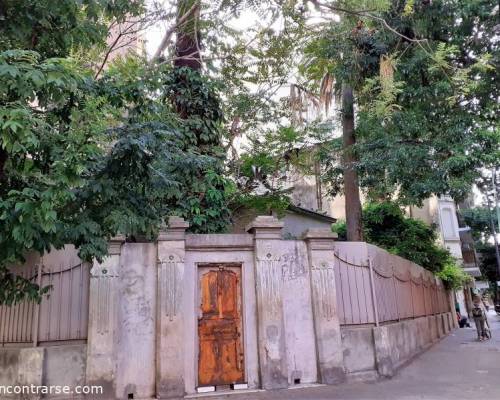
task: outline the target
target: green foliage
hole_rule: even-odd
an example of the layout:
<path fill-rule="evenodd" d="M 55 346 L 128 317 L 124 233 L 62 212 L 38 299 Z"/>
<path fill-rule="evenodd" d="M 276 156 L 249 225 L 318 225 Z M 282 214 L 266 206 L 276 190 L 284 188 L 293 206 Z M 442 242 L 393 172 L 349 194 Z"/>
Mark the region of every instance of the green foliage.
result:
<path fill-rule="evenodd" d="M 108 238 L 121 233 L 129 240 L 152 239 L 169 214 L 187 218 L 192 232 L 216 232 L 224 230 L 229 220 L 227 204 L 227 180 L 222 176 L 224 159 L 221 144 L 223 119 L 216 86 L 196 72 L 180 69 L 173 70 L 165 65 L 149 67 L 144 59 L 120 59 L 97 81 L 92 78 L 94 71 L 68 55 L 103 45 L 106 37 L 106 17 L 119 22 L 120 18 L 140 11 L 142 2 L 89 2 L 61 1 L 54 7 L 46 7 L 38 2 L 25 1 L 26 8 L 15 8 L 11 1 L 0 7 L 0 17 L 9 16 L 8 23 L 1 25 L 0 67 L 0 303 L 18 302 L 27 296 L 38 301 L 43 293 L 34 283 L 8 273 L 8 264 L 21 262 L 28 251 L 42 253 L 69 243 L 78 247 L 80 257 L 86 260 L 101 259 L 106 255 Z M 19 26 L 35 16 L 47 19 L 42 30 L 34 24 L 33 43 L 29 41 L 27 26 Z"/>
<path fill-rule="evenodd" d="M 177 176 L 178 192 L 175 196 L 167 195 L 163 205 L 170 211 L 159 212 L 158 216 L 175 215 L 183 217 L 190 222 L 190 231 L 198 233 L 220 232 L 226 229 L 230 217 L 227 200 L 230 183 L 224 176 L 224 153 L 222 148 L 223 126 L 223 117 L 220 104 L 217 85 L 203 77 L 199 72 L 186 67 L 173 69 L 165 65 L 147 67 L 143 59 L 130 58 L 116 62 L 98 83 L 98 89 L 101 96 L 105 96 L 116 108 L 126 110 L 127 116 L 125 121 L 131 132 L 145 130 L 144 124 L 151 126 L 166 124 L 175 129 L 177 133 L 177 146 L 171 147 L 170 151 L 177 149 L 202 161 L 186 167 L 183 175 L 180 168 Z"/>
<path fill-rule="evenodd" d="M 491 219 L 496 228 L 498 225 L 496 212 L 491 210 L 486 207 L 475 207 L 473 208 L 468 208 L 459 211 L 464 223 L 472 229 L 472 234 L 475 240 L 484 243 L 486 243 L 493 234 L 491 223 Z"/>
<path fill-rule="evenodd" d="M 234 200 L 231 207 L 236 211 L 240 208 L 255 210 L 258 215 L 269 215 L 273 212 L 277 214 L 278 217 L 283 217 L 290 204 L 290 199 L 286 194 L 277 192 L 279 193 L 267 193 L 262 195 L 250 194 L 239 194 Z"/>
<path fill-rule="evenodd" d="M 84 1 L 70 0 L 3 0 L 0 9 L 0 51 L 9 49 L 32 50 L 41 54 L 45 57 L 66 57 L 70 52 L 79 50 L 88 49 L 94 46 L 104 46 L 108 28 L 106 22 L 112 18 L 118 21 L 122 21 L 127 17 L 140 15 L 144 9 L 144 2 L 140 0 L 88 0 Z"/>
<path fill-rule="evenodd" d="M 482 275 L 486 280 L 495 285 L 498 280 L 498 269 L 496 260 L 495 247 L 493 244 L 487 243 L 476 243 L 476 251 L 479 253 L 480 257 L 479 267 Z"/>
<path fill-rule="evenodd" d="M 366 241 L 381 247 L 392 253 L 410 260 L 433 272 L 442 271 L 446 265 L 454 263 L 453 259 L 448 251 L 437 245 L 437 234 L 433 227 L 428 226 L 424 222 L 407 217 L 398 204 L 390 202 L 368 203 L 363 210 L 363 217 L 364 237 Z M 346 236 L 345 222 L 337 222 L 332 229 L 339 234 L 339 240 L 345 240 Z"/>
<path fill-rule="evenodd" d="M 437 272 L 436 275 L 444 282 L 445 286 L 449 289 L 456 290 L 462 287 L 473 279 L 459 266 L 452 262 L 445 264 L 442 270 Z"/>
<path fill-rule="evenodd" d="M 60 218 L 75 200 L 75 190 L 85 184 L 85 177 L 89 172 L 89 166 L 102 155 L 103 136 L 96 134 L 106 123 L 106 109 L 98 98 L 90 99 L 86 94 L 87 78 L 67 60 L 55 59 L 42 60 L 36 52 L 12 50 L 0 53 L 0 142 L 5 161 L 0 170 L 0 265 L 18 261 L 29 248 L 43 253 L 52 246 L 59 247 L 64 244 L 65 223 Z"/>
<path fill-rule="evenodd" d="M 217 154 L 221 155 L 221 149 L 223 117 L 219 98 L 217 94 L 216 89 L 213 85 L 209 85 L 206 79 L 197 71 L 187 67 L 175 68 L 165 75 L 163 80 L 164 88 L 163 96 L 174 104 L 175 109 L 181 118 L 183 132 L 187 146 L 194 146 L 198 148 L 201 154 Z"/>
<path fill-rule="evenodd" d="M 319 81 L 326 71 L 332 73 L 338 82 L 347 81 L 357 90 L 356 147 L 357 167 L 361 185 L 372 199 L 397 198 L 404 204 L 418 204 L 430 195 L 448 194 L 457 199 L 463 198 L 479 175 L 480 168 L 496 165 L 500 162 L 500 132 L 494 115 L 498 114 L 498 60 L 498 41 L 493 38 L 496 23 L 495 1 L 487 0 L 456 2 L 438 0 L 433 2 L 391 1 L 390 8 L 375 14 L 385 20 L 393 30 L 382 27 L 371 18 L 348 17 L 324 30 L 305 49 L 307 57 L 301 70 L 305 76 Z M 327 180 L 333 182 L 330 191 L 335 195 L 342 186 L 342 168 L 338 168 L 338 153 L 333 146 L 323 157 Z M 390 60 L 390 66 L 380 60 Z"/>
<path fill-rule="evenodd" d="M 165 97 L 152 100 L 159 82 L 171 82 L 178 72 L 165 68 L 154 71 L 138 69 L 139 63 L 123 63 L 124 74 L 129 74 L 129 80 L 122 79 L 119 66 L 101 81 L 93 83 L 89 77 L 78 73 L 67 60 L 48 60 L 40 62 L 37 53 L 21 51 L 0 52 L 0 99 L 4 105 L 0 108 L 2 146 L 8 155 L 1 188 L 0 217 L 3 222 L 0 232 L 0 252 L 3 265 L 20 261 L 27 250 L 42 252 L 71 242 L 77 246 L 83 259 L 102 258 L 106 253 L 106 240 L 120 232 L 132 239 L 139 237 L 153 238 L 167 215 L 180 215 L 190 221 L 192 232 L 215 232 L 224 230 L 230 217 L 225 198 L 226 180 L 221 176 L 222 162 L 216 145 L 221 135 L 221 115 L 215 92 L 208 82 L 200 77 L 193 77 L 186 85 L 192 84 L 193 90 L 184 98 L 180 89 L 177 99 L 190 113 L 186 119 L 178 118 L 167 99 L 172 89 L 168 84 Z M 109 124 L 115 124 L 116 128 L 108 129 Z M 31 105 L 35 99 L 38 107 Z"/>
<path fill-rule="evenodd" d="M 463 222 L 471 228 L 473 238 L 474 238 L 475 249 L 478 255 L 479 262 L 479 266 L 483 279 L 490 282 L 490 287 L 496 290 L 493 291 L 495 298 L 498 278 L 498 269 L 495 250 L 495 245 L 491 243 L 493 233 L 492 222 L 496 231 L 498 224 L 496 210 L 491 210 L 487 207 L 483 206 L 468 208 L 460 210 L 460 216 Z M 482 193 L 489 197 L 489 193 Z"/>

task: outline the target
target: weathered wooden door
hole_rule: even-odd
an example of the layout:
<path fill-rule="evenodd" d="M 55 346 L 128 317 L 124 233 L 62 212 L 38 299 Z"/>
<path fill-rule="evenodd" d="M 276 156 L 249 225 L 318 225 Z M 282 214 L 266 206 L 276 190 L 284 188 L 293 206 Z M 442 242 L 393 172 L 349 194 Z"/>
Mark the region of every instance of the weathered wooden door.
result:
<path fill-rule="evenodd" d="M 200 266 L 200 315 L 198 323 L 199 345 L 198 383 L 200 386 L 207 385 L 225 385 L 244 381 L 244 360 L 241 330 L 241 305 L 240 268 L 211 264 L 213 265 Z"/>

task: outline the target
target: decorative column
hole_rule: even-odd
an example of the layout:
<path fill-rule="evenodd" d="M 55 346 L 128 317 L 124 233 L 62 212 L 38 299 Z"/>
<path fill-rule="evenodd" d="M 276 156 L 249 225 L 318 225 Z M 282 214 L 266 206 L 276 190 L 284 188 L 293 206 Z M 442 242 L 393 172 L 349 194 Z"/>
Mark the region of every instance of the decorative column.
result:
<path fill-rule="evenodd" d="M 306 233 L 304 238 L 307 244 L 309 261 L 311 272 L 311 281 L 314 321 L 317 347 L 318 369 L 321 383 L 328 384 L 335 384 L 345 380 L 345 371 L 343 361 L 343 356 L 340 327 L 337 310 L 336 299 L 336 287 L 334 271 L 334 241 L 338 236 L 328 229 L 316 228 L 311 228 Z"/>
<path fill-rule="evenodd" d="M 118 309 L 118 287 L 121 247 L 125 240 L 123 235 L 110 240 L 108 244 L 108 255 L 101 264 L 95 260 L 90 272 L 89 309 L 86 379 L 87 385 L 99 385 L 103 387 L 103 395 L 99 398 L 115 399 L 116 358 Z"/>
<path fill-rule="evenodd" d="M 263 389 L 273 389 L 286 388 L 288 385 L 283 308 L 281 255 L 283 252 L 281 231 L 284 224 L 271 216 L 259 216 L 247 227 L 247 231 L 254 234 L 254 245 L 255 269 L 258 329 L 258 347 L 262 385 Z"/>
<path fill-rule="evenodd" d="M 185 347 L 184 322 L 182 307 L 185 268 L 184 264 L 185 258 L 185 232 L 189 225 L 184 219 L 177 217 L 170 217 L 166 231 L 160 233 L 158 240 L 158 259 L 157 310 L 157 343 L 156 358 L 157 366 L 156 393 L 158 398 L 181 398 L 185 395 L 184 372 Z"/>

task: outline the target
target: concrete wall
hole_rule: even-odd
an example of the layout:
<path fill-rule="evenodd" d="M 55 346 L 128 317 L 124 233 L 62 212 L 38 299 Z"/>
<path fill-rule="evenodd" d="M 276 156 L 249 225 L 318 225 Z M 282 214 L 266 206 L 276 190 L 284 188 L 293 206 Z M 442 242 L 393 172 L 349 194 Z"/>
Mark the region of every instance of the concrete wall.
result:
<path fill-rule="evenodd" d="M 119 310 L 118 333 L 116 391 L 118 398 L 127 399 L 130 393 L 136 398 L 146 398 L 155 396 L 155 346 L 156 324 L 156 287 L 157 283 L 156 260 L 156 247 L 154 243 L 125 243 L 122 248 L 120 260 L 121 268 L 119 287 L 120 306 Z"/>
<path fill-rule="evenodd" d="M 302 240 L 283 240 L 283 223 L 272 217 L 258 217 L 248 228 L 248 234 L 186 235 L 187 223 L 179 218 L 170 218 L 168 230 L 160 234 L 157 243 L 126 243 L 123 238 L 114 238 L 109 245 L 109 256 L 101 263 L 95 262 L 91 270 L 88 344 L 77 343 L 43 347 L 0 350 L 0 385 L 22 384 L 78 386 L 83 384 L 103 386 L 104 394 L 98 399 L 157 398 L 178 398 L 197 393 L 199 352 L 198 321 L 200 314 L 200 267 L 237 269 L 241 284 L 241 308 L 244 381 L 250 389 L 275 389 L 310 383 L 336 384 L 347 379 L 375 379 L 378 375 L 392 376 L 396 369 L 443 336 L 454 326 L 452 315 L 448 313 L 385 323 L 375 319 L 373 323 L 340 326 L 335 271 L 339 267 L 338 250 L 356 264 L 381 252 L 372 246 L 361 243 L 334 243 L 335 235 L 328 229 L 309 229 Z"/>
<path fill-rule="evenodd" d="M 374 349 L 373 326 L 360 326 L 358 327 L 343 327 L 341 331 L 342 333 L 342 344 L 344 365 L 346 370 L 346 373 L 352 375 L 358 375 L 364 373 L 376 371 L 376 362 Z"/>
<path fill-rule="evenodd" d="M 73 345 L 70 344 L 66 345 L 45 347 L 44 356 L 42 380 L 42 384 L 47 386 L 54 385 L 70 386 L 71 387 L 85 385 L 86 353 L 86 344 L 77 344 Z"/>
<path fill-rule="evenodd" d="M 4 386 L 12 384 L 18 380 L 18 372 L 20 361 L 20 353 L 21 349 L 2 349 L 0 352 L 0 386 Z"/>
<path fill-rule="evenodd" d="M 349 379 L 372 379 L 378 375 L 388 377 L 394 376 L 396 370 L 454 329 L 454 325 L 452 313 L 445 313 L 390 323 L 378 327 L 372 326 L 342 327 L 342 343 L 345 369 Z"/>
<path fill-rule="evenodd" d="M 8 348 L 0 349 L 0 386 L 21 385 L 34 385 L 38 386 L 42 385 L 47 386 L 54 385 L 75 387 L 85 384 L 86 350 L 86 344 L 69 344 L 67 345 L 30 348 Z M 12 398 L 20 398 L 18 397 L 12 396 Z M 59 397 L 54 395 L 55 398 Z"/>
<path fill-rule="evenodd" d="M 307 259 L 307 250 L 303 241 L 288 241 L 283 259 L 286 267 L 283 271 L 283 302 L 285 335 L 288 375 L 288 382 L 290 386 L 296 383 L 312 383 L 317 382 L 316 357 L 316 350 L 314 334 L 312 303 L 310 280 L 310 276 Z"/>

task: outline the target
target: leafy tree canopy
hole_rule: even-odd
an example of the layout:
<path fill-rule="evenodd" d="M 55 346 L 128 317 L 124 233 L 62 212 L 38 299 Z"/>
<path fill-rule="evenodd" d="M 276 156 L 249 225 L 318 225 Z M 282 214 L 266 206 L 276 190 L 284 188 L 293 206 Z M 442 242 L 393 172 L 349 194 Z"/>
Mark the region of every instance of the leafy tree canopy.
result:
<path fill-rule="evenodd" d="M 13 24 L 24 16 L 8 20 L 2 27 L 6 33 L 5 49 L 0 54 L 0 303 L 16 302 L 27 296 L 38 300 L 41 293 L 33 282 L 11 275 L 8 264 L 22 262 L 27 251 L 45 252 L 71 243 L 78 247 L 80 257 L 86 260 L 99 259 L 106 255 L 108 238 L 120 233 L 126 235 L 129 240 L 152 239 L 168 215 L 179 215 L 189 220 L 192 232 L 215 232 L 225 229 L 229 218 L 226 197 L 227 180 L 222 177 L 223 161 L 222 141 L 223 118 L 216 86 L 196 71 L 180 68 L 172 69 L 168 64 L 149 66 L 146 60 L 136 57 L 118 61 L 96 81 L 93 71 L 78 58 L 69 57 L 72 52 L 98 45 L 105 37 L 99 25 L 108 12 L 133 12 L 134 8 L 119 7 L 119 2 L 60 2 L 68 9 L 48 9 L 47 13 L 62 14 L 47 25 L 34 50 L 25 50 L 28 46 Z M 60 43 L 59 31 L 69 29 L 65 20 L 69 18 L 76 27 L 94 20 L 90 30 Z M 29 7 L 16 12 L 27 17 L 38 2 L 29 2 Z M 14 13 L 13 7 L 5 7 L 2 12 Z M 133 7 L 135 2 L 123 2 Z"/>
<path fill-rule="evenodd" d="M 473 236 L 476 242 L 486 243 L 493 234 L 491 224 L 492 222 L 496 228 L 498 225 L 496 213 L 486 207 L 474 207 L 460 210 L 460 214 L 465 224 L 471 228 Z"/>
<path fill-rule="evenodd" d="M 416 204 L 433 194 L 449 194 L 458 199 L 463 198 L 479 175 L 479 168 L 499 164 L 500 131 L 494 115 L 498 114 L 498 40 L 494 39 L 496 22 L 495 1 L 482 0 L 462 2 L 438 0 L 430 2 L 390 1 L 387 9 L 376 14 L 356 13 L 325 30 L 305 49 L 309 57 L 304 63 L 302 73 L 318 82 L 328 72 L 339 81 L 347 80 L 355 87 L 358 107 L 356 135 L 358 143 L 355 150 L 359 160 L 357 167 L 361 185 L 373 199 L 390 199 L 396 195 L 402 204 Z M 331 193 L 335 194 L 342 186 L 341 169 L 338 162 L 338 154 L 335 145 L 323 153 L 326 183 L 332 182 Z"/>
<path fill-rule="evenodd" d="M 392 253 L 410 260 L 433 272 L 441 271 L 448 263 L 453 263 L 453 259 L 447 250 L 437 246 L 437 235 L 434 227 L 430 226 L 419 220 L 413 219 L 406 216 L 400 206 L 392 202 L 384 202 L 380 203 L 367 203 L 363 210 L 363 216 L 364 236 L 367 242 L 377 245 Z M 334 230 L 339 234 L 339 238 L 345 240 L 345 223 L 341 222 L 334 225 Z"/>
<path fill-rule="evenodd" d="M 143 0 L 87 0 L 83 1 L 67 0 L 4 0 L 0 6 L 0 50 L 16 49 L 36 51 L 46 57 L 65 57 L 72 52 L 82 50 L 87 50 L 96 45 L 103 47 L 108 33 L 108 26 L 107 21 L 114 19 L 118 22 L 123 21 L 128 17 L 141 15 L 145 9 Z"/>

